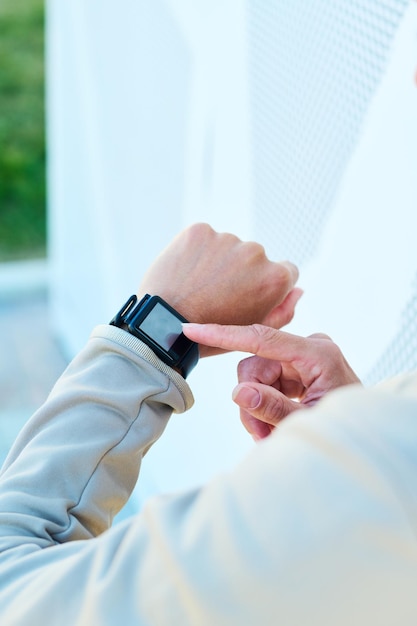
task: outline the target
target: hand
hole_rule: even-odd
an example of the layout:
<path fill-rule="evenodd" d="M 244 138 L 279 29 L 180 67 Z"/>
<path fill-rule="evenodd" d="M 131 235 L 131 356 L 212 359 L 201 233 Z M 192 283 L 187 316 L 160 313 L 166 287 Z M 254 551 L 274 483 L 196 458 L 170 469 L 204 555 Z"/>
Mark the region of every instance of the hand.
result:
<path fill-rule="evenodd" d="M 253 242 L 245 243 L 232 234 L 217 233 L 208 224 L 196 224 L 182 231 L 157 259 L 143 279 L 138 292 L 139 298 L 146 294 L 159 295 L 191 322 L 230 324 L 249 324 L 257 322 L 280 328 L 293 318 L 295 304 L 303 292 L 293 288 L 299 274 L 297 268 L 289 262 L 277 263 L 267 259 L 263 246 Z M 218 353 L 216 349 L 203 347 L 200 351 L 201 356 Z"/>
<path fill-rule="evenodd" d="M 198 343 L 230 350 L 239 350 L 257 355 L 243 360 L 238 366 L 238 376 L 239 384 L 233 392 L 233 399 L 240 406 L 242 423 L 255 440 L 268 436 L 282 419 L 294 411 L 313 405 L 330 390 L 360 381 L 347 362 L 337 345 L 326 335 L 316 334 L 306 338 L 297 336 L 260 325 L 243 326 L 230 326 L 186 324 L 183 332 L 190 338 Z"/>

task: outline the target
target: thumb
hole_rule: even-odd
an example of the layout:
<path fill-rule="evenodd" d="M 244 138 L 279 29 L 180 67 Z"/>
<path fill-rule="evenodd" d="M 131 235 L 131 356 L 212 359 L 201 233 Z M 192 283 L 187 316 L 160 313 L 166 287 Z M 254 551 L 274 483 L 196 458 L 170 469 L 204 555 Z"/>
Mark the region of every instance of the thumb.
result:
<path fill-rule="evenodd" d="M 303 408 L 299 403 L 291 400 L 277 390 L 272 387 L 258 383 L 242 383 L 237 385 L 232 394 L 232 398 L 237 405 L 247 413 L 258 420 L 271 425 L 277 425 L 281 420 L 294 411 Z"/>

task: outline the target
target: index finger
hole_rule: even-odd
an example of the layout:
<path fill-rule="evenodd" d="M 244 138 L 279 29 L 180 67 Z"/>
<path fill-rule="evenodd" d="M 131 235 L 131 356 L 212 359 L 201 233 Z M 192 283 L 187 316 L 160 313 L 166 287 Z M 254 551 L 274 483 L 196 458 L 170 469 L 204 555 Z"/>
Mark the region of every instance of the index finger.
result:
<path fill-rule="evenodd" d="M 292 361 L 304 354 L 308 346 L 307 339 L 285 332 L 276 330 L 270 327 L 259 324 L 255 324 L 247 326 L 242 326 L 211 324 L 198 324 L 190 323 L 183 325 L 183 331 L 186 336 L 197 343 L 230 351 L 235 350 L 250 353 L 264 358 L 285 361 Z"/>

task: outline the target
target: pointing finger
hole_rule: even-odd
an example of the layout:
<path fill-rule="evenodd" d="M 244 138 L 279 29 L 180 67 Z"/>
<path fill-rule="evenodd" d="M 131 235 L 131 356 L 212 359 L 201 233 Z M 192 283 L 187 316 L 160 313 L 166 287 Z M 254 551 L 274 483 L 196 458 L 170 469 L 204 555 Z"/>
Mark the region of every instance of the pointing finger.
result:
<path fill-rule="evenodd" d="M 198 343 L 227 350 L 236 350 L 251 353 L 265 358 L 291 361 L 299 356 L 302 350 L 307 350 L 309 345 L 304 338 L 289 334 L 282 331 L 278 331 L 270 327 L 257 324 L 246 326 L 240 326 L 209 324 L 204 325 L 196 324 L 183 324 L 183 331 L 186 336 Z"/>

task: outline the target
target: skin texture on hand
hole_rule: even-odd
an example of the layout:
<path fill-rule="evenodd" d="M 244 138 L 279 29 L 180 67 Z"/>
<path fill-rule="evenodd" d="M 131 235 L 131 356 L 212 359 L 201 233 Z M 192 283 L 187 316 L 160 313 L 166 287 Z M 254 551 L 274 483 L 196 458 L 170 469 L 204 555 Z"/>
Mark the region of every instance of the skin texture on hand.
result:
<path fill-rule="evenodd" d="M 184 326 L 184 333 L 191 339 L 200 343 L 228 350 L 238 350 L 256 355 L 240 361 L 238 369 L 239 384 L 233 392 L 233 399 L 240 406 L 242 423 L 255 440 L 268 436 L 279 422 L 293 411 L 313 405 L 330 390 L 349 384 L 361 383 L 347 362 L 338 346 L 325 334 L 316 334 L 306 338 L 279 331 L 262 325 L 240 326 L 200 325 L 191 324 Z"/>
<path fill-rule="evenodd" d="M 254 242 L 243 242 L 233 234 L 216 232 L 208 224 L 195 224 L 180 233 L 155 261 L 143 279 L 138 291 L 139 299 L 146 293 L 160 296 L 191 322 L 227 324 L 241 324 L 264 323 L 279 329 L 293 318 L 295 306 L 303 291 L 294 287 L 298 276 L 298 269 L 290 262 L 277 263 L 268 259 L 262 246 Z M 202 357 L 222 351 L 217 349 L 202 347 L 200 351 Z"/>

